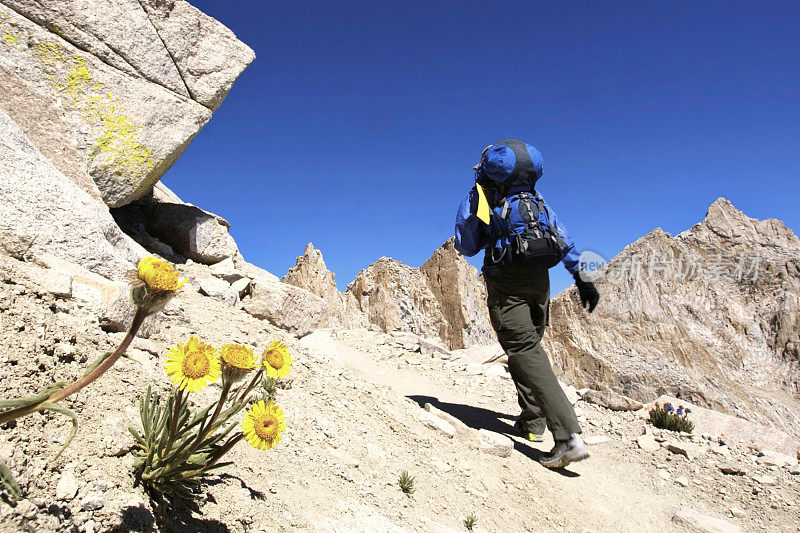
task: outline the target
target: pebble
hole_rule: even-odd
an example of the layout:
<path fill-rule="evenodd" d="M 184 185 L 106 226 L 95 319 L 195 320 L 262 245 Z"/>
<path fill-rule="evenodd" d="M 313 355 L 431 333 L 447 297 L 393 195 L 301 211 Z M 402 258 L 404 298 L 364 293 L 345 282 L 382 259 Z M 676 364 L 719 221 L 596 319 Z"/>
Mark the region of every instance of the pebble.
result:
<path fill-rule="evenodd" d="M 675 481 L 677 484 L 683 487 L 688 487 L 689 485 L 689 480 L 685 476 L 681 476 L 677 478 L 676 477 Z"/>
<path fill-rule="evenodd" d="M 670 473 L 665 469 L 658 469 L 657 471 L 659 476 L 665 480 L 669 480 L 670 478 Z"/>
<path fill-rule="evenodd" d="M 102 492 L 98 491 L 91 491 L 82 499 L 81 504 L 81 509 L 91 511 L 101 509 L 104 505 L 104 497 Z"/>
<path fill-rule="evenodd" d="M 588 445 L 597 445 L 609 442 L 612 440 L 610 437 L 602 435 L 595 435 L 584 438 L 584 442 Z"/>
<path fill-rule="evenodd" d="M 69 471 L 65 471 L 62 475 L 56 487 L 56 500 L 71 501 L 76 496 L 78 489 L 78 485 L 73 473 Z"/>

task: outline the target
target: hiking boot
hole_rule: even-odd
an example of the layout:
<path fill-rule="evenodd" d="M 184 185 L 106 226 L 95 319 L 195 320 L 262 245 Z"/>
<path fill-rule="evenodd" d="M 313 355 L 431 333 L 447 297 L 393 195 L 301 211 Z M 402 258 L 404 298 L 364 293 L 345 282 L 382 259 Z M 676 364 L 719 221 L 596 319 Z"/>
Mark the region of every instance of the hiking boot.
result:
<path fill-rule="evenodd" d="M 518 435 L 526 439 L 531 442 L 542 442 L 544 434 L 539 434 L 532 432 L 527 431 L 522 429 L 522 428 L 518 419 L 514 425 L 514 429 Z"/>
<path fill-rule="evenodd" d="M 548 454 L 546 454 L 539 459 L 540 464 L 548 468 L 561 468 L 565 467 L 571 463 L 587 459 L 589 456 L 588 448 L 578 434 L 571 434 L 568 440 L 557 440 L 554 447 Z"/>

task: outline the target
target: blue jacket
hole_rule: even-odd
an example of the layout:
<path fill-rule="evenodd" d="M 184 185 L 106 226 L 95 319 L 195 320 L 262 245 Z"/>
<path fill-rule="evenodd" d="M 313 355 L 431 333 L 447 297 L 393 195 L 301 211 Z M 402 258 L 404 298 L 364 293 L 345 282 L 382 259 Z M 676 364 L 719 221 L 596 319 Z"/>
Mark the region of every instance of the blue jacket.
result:
<path fill-rule="evenodd" d="M 478 198 L 477 189 L 473 187 L 459 206 L 456 218 L 455 231 L 455 249 L 466 256 L 474 256 L 481 250 L 491 247 L 501 234 L 502 229 L 500 213 L 502 206 L 495 207 L 489 225 L 485 224 L 476 217 Z M 563 242 L 563 246 L 561 250 L 562 264 L 572 275 L 579 271 L 579 253 L 576 249 L 573 241 L 567 232 L 565 227 L 559 223 L 556 214 L 547 203 L 543 202 L 548 220 Z M 510 190 L 509 195 L 519 191 Z"/>

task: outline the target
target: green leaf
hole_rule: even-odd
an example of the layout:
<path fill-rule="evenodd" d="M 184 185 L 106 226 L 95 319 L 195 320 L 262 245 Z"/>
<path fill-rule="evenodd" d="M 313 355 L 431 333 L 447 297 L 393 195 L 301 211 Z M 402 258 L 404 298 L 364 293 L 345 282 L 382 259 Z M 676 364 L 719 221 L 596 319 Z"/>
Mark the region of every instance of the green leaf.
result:
<path fill-rule="evenodd" d="M 17 501 L 19 500 L 22 495 L 21 490 L 14 478 L 9 468 L 0 460 L 0 486 L 7 494 L 13 506 L 15 506 Z"/>

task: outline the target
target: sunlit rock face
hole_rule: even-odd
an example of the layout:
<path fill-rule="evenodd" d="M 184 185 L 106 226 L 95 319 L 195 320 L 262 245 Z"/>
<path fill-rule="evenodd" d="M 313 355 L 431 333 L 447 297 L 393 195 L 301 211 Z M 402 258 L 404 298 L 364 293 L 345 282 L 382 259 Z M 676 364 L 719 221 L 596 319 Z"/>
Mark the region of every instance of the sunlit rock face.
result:
<path fill-rule="evenodd" d="M 156 182 L 175 161 L 221 103 L 238 75 L 254 59 L 253 51 L 236 39 L 232 32 L 185 1 L 62 0 L 43 3 L 26 0 L 3 0 L 0 4 L 0 106 L 23 131 L 35 147 L 64 174 L 92 196 L 102 200 L 110 207 L 120 207 L 148 194 Z"/>

